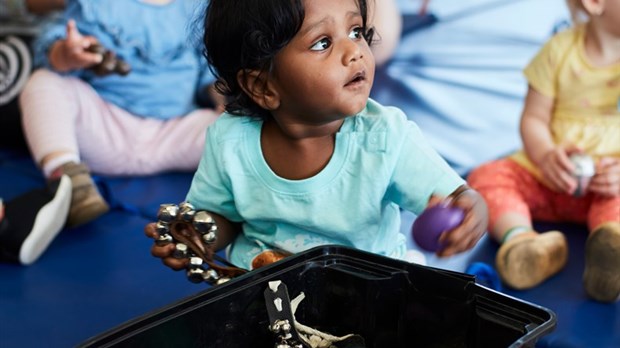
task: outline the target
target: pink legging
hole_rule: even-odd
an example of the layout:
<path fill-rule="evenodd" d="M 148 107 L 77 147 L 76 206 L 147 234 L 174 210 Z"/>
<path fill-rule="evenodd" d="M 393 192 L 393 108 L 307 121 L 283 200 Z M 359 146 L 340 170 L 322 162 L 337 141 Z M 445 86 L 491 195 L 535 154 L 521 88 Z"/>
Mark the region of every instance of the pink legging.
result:
<path fill-rule="evenodd" d="M 529 218 L 544 221 L 586 223 L 590 231 L 604 223 L 613 221 L 620 222 L 620 197 L 604 197 L 590 193 L 582 197 L 576 197 L 569 195 L 555 192 L 539 182 L 531 173 L 510 159 L 501 159 L 483 165 L 473 171 L 468 178 L 469 185 L 478 191 L 486 200 L 489 210 L 489 227 L 493 228 L 498 218 L 508 212 L 517 213 Z"/>
<path fill-rule="evenodd" d="M 216 120 L 217 114 L 211 109 L 201 109 L 184 116 L 168 120 L 163 120 L 146 117 L 139 117 L 103 100 L 91 86 L 78 78 L 63 76 L 47 70 L 37 70 L 31 77 L 21 94 L 20 99 L 23 127 L 29 146 L 35 160 L 38 164 L 47 155 L 54 152 L 70 152 L 76 154 L 96 173 L 112 175 L 145 175 L 166 171 L 192 171 L 196 169 L 204 147 L 206 127 Z"/>

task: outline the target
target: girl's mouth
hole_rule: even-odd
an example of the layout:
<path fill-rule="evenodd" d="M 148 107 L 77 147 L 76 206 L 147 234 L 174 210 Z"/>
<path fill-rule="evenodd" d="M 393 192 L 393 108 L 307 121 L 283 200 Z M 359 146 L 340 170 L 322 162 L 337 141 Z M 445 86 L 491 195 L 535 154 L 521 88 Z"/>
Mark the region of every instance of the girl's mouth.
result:
<path fill-rule="evenodd" d="M 366 80 L 366 75 L 365 71 L 359 71 L 361 72 L 357 72 L 345 85 L 345 87 L 355 85 L 362 82 Z"/>

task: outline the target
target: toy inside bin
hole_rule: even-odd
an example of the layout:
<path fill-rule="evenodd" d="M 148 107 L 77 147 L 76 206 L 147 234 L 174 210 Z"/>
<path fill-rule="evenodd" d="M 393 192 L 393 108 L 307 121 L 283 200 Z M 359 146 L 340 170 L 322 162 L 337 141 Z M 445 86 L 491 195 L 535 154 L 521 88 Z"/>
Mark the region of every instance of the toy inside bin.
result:
<path fill-rule="evenodd" d="M 340 246 L 325 246 L 312 249 L 257 270 L 133 320 L 84 342 L 80 347 L 274 347 L 274 335 L 269 329 L 269 320 L 263 294 L 270 281 L 279 280 L 285 283 L 292 298 L 303 291 L 305 297 L 295 313 L 297 321 L 319 330 L 338 336 L 354 333 L 362 336 L 367 347 L 533 347 L 538 339 L 555 328 L 556 316 L 549 309 L 499 293 L 475 283 L 475 278 L 465 274 L 422 266 Z"/>

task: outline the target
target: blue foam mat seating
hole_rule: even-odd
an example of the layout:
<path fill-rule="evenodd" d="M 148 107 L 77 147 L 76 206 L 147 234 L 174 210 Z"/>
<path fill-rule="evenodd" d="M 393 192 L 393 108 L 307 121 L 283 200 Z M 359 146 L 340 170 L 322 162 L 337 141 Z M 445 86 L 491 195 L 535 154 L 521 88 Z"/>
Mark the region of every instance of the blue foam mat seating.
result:
<path fill-rule="evenodd" d="M 192 173 L 168 173 L 154 176 L 130 178 L 97 177 L 112 203 L 113 210 L 98 220 L 78 228 L 63 230 L 46 252 L 36 263 L 28 267 L 10 264 L 0 264 L 0 327 L 1 347 L 61 347 L 74 346 L 111 328 L 206 289 L 207 285 L 189 283 L 182 272 L 173 272 L 149 254 L 152 241 L 143 236 L 143 227 L 153 220 L 160 203 L 178 203 L 182 201 L 191 181 Z M 537 342 L 538 347 L 620 347 L 620 304 L 601 304 L 587 298 L 581 283 L 584 246 L 587 235 L 585 227 L 580 225 L 537 223 L 539 230 L 558 229 L 565 232 L 569 243 L 570 257 L 565 269 L 538 287 L 524 292 L 503 288 L 505 294 L 548 308 L 557 314 L 557 328 Z M 0 150 L 0 189 L 5 199 L 43 184 L 43 179 L 26 153 Z M 497 244 L 485 237 L 470 255 L 460 255 L 460 265 L 450 264 L 444 260 L 427 259 L 432 266 L 466 269 L 468 265 L 478 262 L 493 266 Z M 403 230 L 408 231 L 410 220 L 403 218 Z"/>

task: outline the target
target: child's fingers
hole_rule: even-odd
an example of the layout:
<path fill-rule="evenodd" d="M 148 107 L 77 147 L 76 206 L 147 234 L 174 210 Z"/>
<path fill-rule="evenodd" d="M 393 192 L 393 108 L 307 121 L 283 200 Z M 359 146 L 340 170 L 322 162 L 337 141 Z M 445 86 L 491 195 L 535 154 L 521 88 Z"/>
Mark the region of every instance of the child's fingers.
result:
<path fill-rule="evenodd" d="M 473 202 L 467 194 L 463 194 L 458 200 L 452 202 L 453 205 L 463 210 L 465 215 L 463 221 L 458 226 L 451 230 L 442 233 L 439 238 L 439 243 L 444 246 L 437 254 L 439 256 L 449 256 L 459 252 L 461 248 L 460 244 L 465 236 L 468 232 L 473 224 L 472 221 L 475 218 L 471 212 Z"/>
<path fill-rule="evenodd" d="M 554 158 L 548 160 L 552 161 L 546 165 L 543 169 L 544 175 L 548 182 L 552 187 L 555 191 L 569 193 L 573 192 L 577 185 L 576 180 L 572 175 L 570 170 L 566 170 L 559 162 L 561 160 Z"/>
<path fill-rule="evenodd" d="M 450 256 L 464 250 L 465 246 L 464 239 L 468 238 L 466 235 L 469 230 L 467 221 L 464 221 L 463 223 L 453 230 L 447 231 L 442 234 L 439 239 L 440 244 L 444 246 L 437 254 L 439 256 Z"/>
<path fill-rule="evenodd" d="M 471 238 L 470 236 L 464 236 L 461 231 L 460 233 L 456 229 L 449 233 L 449 237 L 445 243 L 445 247 L 438 252 L 438 256 L 442 257 L 451 256 L 464 251 L 468 249 L 469 242 Z"/>
<path fill-rule="evenodd" d="M 94 45 L 99 44 L 99 42 L 96 37 L 88 35 L 89 36 L 83 36 L 82 39 L 86 48 L 87 48 Z"/>
<path fill-rule="evenodd" d="M 473 214 L 467 214 L 462 224 L 450 231 L 445 232 L 440 238 L 440 241 L 445 247 L 436 254 L 441 257 L 450 256 L 470 249 L 477 244 L 484 233 L 484 228 L 485 224 L 482 220 L 478 219 L 477 220 Z"/>
<path fill-rule="evenodd" d="M 151 248 L 151 255 L 162 260 L 162 263 L 166 266 L 174 270 L 181 270 L 186 268 L 189 264 L 189 259 L 178 259 L 171 257 L 172 254 L 175 249 L 175 245 L 172 243 L 165 245 L 161 246 L 154 244 Z M 150 223 L 145 226 L 144 231 L 145 235 L 150 238 L 154 239 L 158 237 L 158 234 L 156 230 L 156 223 Z"/>
<path fill-rule="evenodd" d="M 186 268 L 189 264 L 188 258 L 178 259 L 171 256 L 175 249 L 175 245 L 171 243 L 163 246 L 153 245 L 151 251 L 152 256 L 156 257 L 161 259 L 163 264 L 172 269 L 177 271 Z"/>
<path fill-rule="evenodd" d="M 428 202 L 427 208 L 438 204 L 444 200 L 445 198 L 445 197 L 437 195 L 431 195 Z"/>
<path fill-rule="evenodd" d="M 556 177 L 557 177 L 557 183 L 559 187 L 561 192 L 571 193 L 572 194 L 577 187 L 577 182 L 574 176 L 568 172 L 562 170 L 560 171 L 559 171 Z"/>
<path fill-rule="evenodd" d="M 186 258 L 182 259 L 178 259 L 170 257 L 168 257 L 162 259 L 162 263 L 166 266 L 176 271 L 182 270 L 185 269 L 189 266 L 189 260 Z"/>
<path fill-rule="evenodd" d="M 589 184 L 588 189 L 589 191 L 606 196 L 615 196 L 620 195 L 620 162 L 618 159 L 607 157 L 603 157 L 597 164 L 596 173 L 592 178 Z"/>
<path fill-rule="evenodd" d="M 606 196 L 615 196 L 620 195 L 620 173 L 611 172 L 593 177 L 589 184 L 588 189 L 589 191 Z"/>
<path fill-rule="evenodd" d="M 87 66 L 90 65 L 94 65 L 102 62 L 103 58 L 103 55 L 96 53 L 87 52 L 83 52 L 80 56 L 80 60 L 83 64 Z"/>
<path fill-rule="evenodd" d="M 172 243 L 164 245 L 159 245 L 155 244 L 152 246 L 151 251 L 152 256 L 160 258 L 166 258 L 171 256 L 175 249 L 175 245 Z"/>
<path fill-rule="evenodd" d="M 473 232 L 468 234 L 466 239 L 465 242 L 465 249 L 463 250 L 468 250 L 476 246 L 485 233 L 485 229 L 486 225 L 483 221 L 478 221 L 478 224 L 475 225 L 472 230 Z"/>
<path fill-rule="evenodd" d="M 155 239 L 158 235 L 156 229 L 156 223 L 152 222 L 147 224 L 144 229 L 144 233 L 147 237 Z"/>
<path fill-rule="evenodd" d="M 597 168 L 597 172 L 602 171 L 603 171 L 608 167 L 620 167 L 620 159 L 615 158 L 611 157 L 602 157 L 598 162 L 596 166 Z"/>
<path fill-rule="evenodd" d="M 92 45 L 98 42 L 97 39 L 91 36 L 84 36 L 80 33 L 74 20 L 70 19 L 67 23 L 66 43 L 70 50 L 76 54 L 83 52 L 85 50 Z"/>
<path fill-rule="evenodd" d="M 78 30 L 74 19 L 69 19 L 66 26 L 66 38 L 68 41 L 75 42 L 81 39 L 81 35 Z"/>

